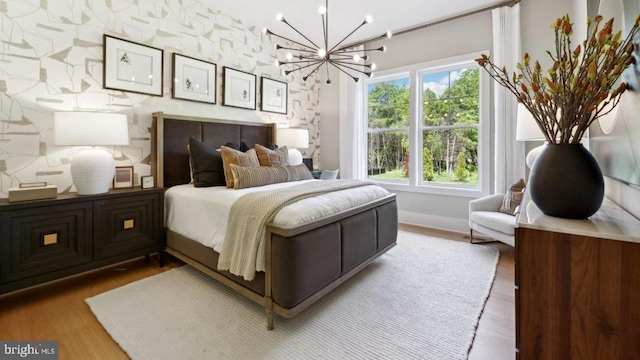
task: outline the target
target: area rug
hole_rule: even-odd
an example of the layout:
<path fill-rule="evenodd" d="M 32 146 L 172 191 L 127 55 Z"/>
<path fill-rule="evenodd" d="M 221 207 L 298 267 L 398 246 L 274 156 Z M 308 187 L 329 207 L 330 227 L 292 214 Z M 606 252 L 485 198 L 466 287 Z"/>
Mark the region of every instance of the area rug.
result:
<path fill-rule="evenodd" d="M 276 316 L 274 331 L 267 331 L 265 310 L 187 265 L 118 288 L 86 300 L 96 317 L 111 336 L 132 359 L 411 359 L 466 359 L 473 340 L 478 322 L 495 276 L 499 252 L 489 247 L 400 232 L 397 246 L 373 262 L 358 274 L 294 318 L 286 319 Z"/>

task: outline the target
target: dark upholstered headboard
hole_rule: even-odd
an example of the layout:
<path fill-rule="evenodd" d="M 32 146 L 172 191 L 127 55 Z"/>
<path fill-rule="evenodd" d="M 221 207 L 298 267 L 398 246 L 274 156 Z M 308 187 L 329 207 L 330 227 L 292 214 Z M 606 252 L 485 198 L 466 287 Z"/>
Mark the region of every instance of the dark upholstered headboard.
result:
<path fill-rule="evenodd" d="M 252 147 L 256 144 L 266 145 L 276 142 L 276 124 L 255 123 L 165 114 L 157 111 L 153 116 L 153 125 L 151 173 L 156 177 L 156 187 L 168 187 L 176 185 L 189 183 L 190 179 L 188 143 L 189 137 L 193 136 L 207 144 L 216 148 L 230 142 L 239 144 L 242 140 Z"/>

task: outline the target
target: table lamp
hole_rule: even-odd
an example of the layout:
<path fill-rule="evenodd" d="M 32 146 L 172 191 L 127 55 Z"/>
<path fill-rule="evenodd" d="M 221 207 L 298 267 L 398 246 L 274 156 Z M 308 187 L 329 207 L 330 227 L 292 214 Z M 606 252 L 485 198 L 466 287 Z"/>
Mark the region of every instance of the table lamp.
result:
<path fill-rule="evenodd" d="M 125 145 L 129 144 L 127 116 L 123 114 L 88 112 L 55 112 L 54 117 L 54 145 L 79 146 L 96 146 Z M 111 154 L 103 149 L 93 147 L 84 149 L 74 155 L 71 164 L 71 176 L 79 195 L 89 195 L 105 193 L 109 191 L 115 172 L 115 163 Z"/>
<path fill-rule="evenodd" d="M 289 165 L 297 165 L 302 164 L 302 155 L 298 148 L 309 148 L 309 133 L 307 129 L 285 128 L 279 128 L 277 131 L 277 144 L 280 146 L 287 146 L 288 149 Z"/>
<path fill-rule="evenodd" d="M 517 112 L 516 135 L 516 141 L 544 141 L 545 138 L 536 121 L 533 116 L 522 103 L 518 103 Z M 544 148 L 544 144 L 531 150 L 526 157 L 526 164 L 531 170 L 533 163 L 537 157 Z"/>

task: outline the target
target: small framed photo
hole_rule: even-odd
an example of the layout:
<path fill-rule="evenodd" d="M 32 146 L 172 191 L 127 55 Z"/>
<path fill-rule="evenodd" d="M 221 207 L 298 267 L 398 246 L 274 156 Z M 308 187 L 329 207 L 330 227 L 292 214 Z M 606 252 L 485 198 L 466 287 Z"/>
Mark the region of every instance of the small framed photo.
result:
<path fill-rule="evenodd" d="M 172 77 L 173 81 L 172 92 L 172 98 L 203 102 L 212 104 L 216 104 L 216 64 L 174 53 L 173 54 L 173 60 Z"/>
<path fill-rule="evenodd" d="M 222 105 L 255 110 L 256 108 L 256 75 L 244 72 L 223 66 L 223 92 Z"/>
<path fill-rule="evenodd" d="M 104 50 L 103 88 L 146 94 L 156 96 L 162 96 L 163 86 L 163 78 L 162 74 L 163 64 L 163 50 L 145 45 L 136 43 L 104 34 Z"/>
<path fill-rule="evenodd" d="M 113 189 L 122 188 L 134 188 L 134 166 L 116 166 L 114 178 L 113 183 Z"/>
<path fill-rule="evenodd" d="M 265 77 L 261 77 L 261 99 L 260 110 L 263 111 L 283 114 L 287 114 L 288 83 L 278 81 Z"/>

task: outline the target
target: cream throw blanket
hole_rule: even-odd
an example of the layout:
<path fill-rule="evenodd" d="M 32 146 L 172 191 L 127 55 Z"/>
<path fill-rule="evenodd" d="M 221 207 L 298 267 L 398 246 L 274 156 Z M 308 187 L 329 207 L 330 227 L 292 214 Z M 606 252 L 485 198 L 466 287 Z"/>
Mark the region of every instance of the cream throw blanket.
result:
<path fill-rule="evenodd" d="M 239 198 L 231 207 L 225 239 L 221 249 L 218 264 L 218 270 L 228 270 L 233 274 L 240 276 L 249 281 L 254 279 L 256 271 L 265 271 L 265 240 L 266 224 L 272 221 L 280 209 L 287 205 L 300 200 L 325 193 L 372 184 L 373 183 L 357 180 L 330 180 L 328 181 L 318 181 L 270 191 L 261 191 L 247 194 Z"/>

